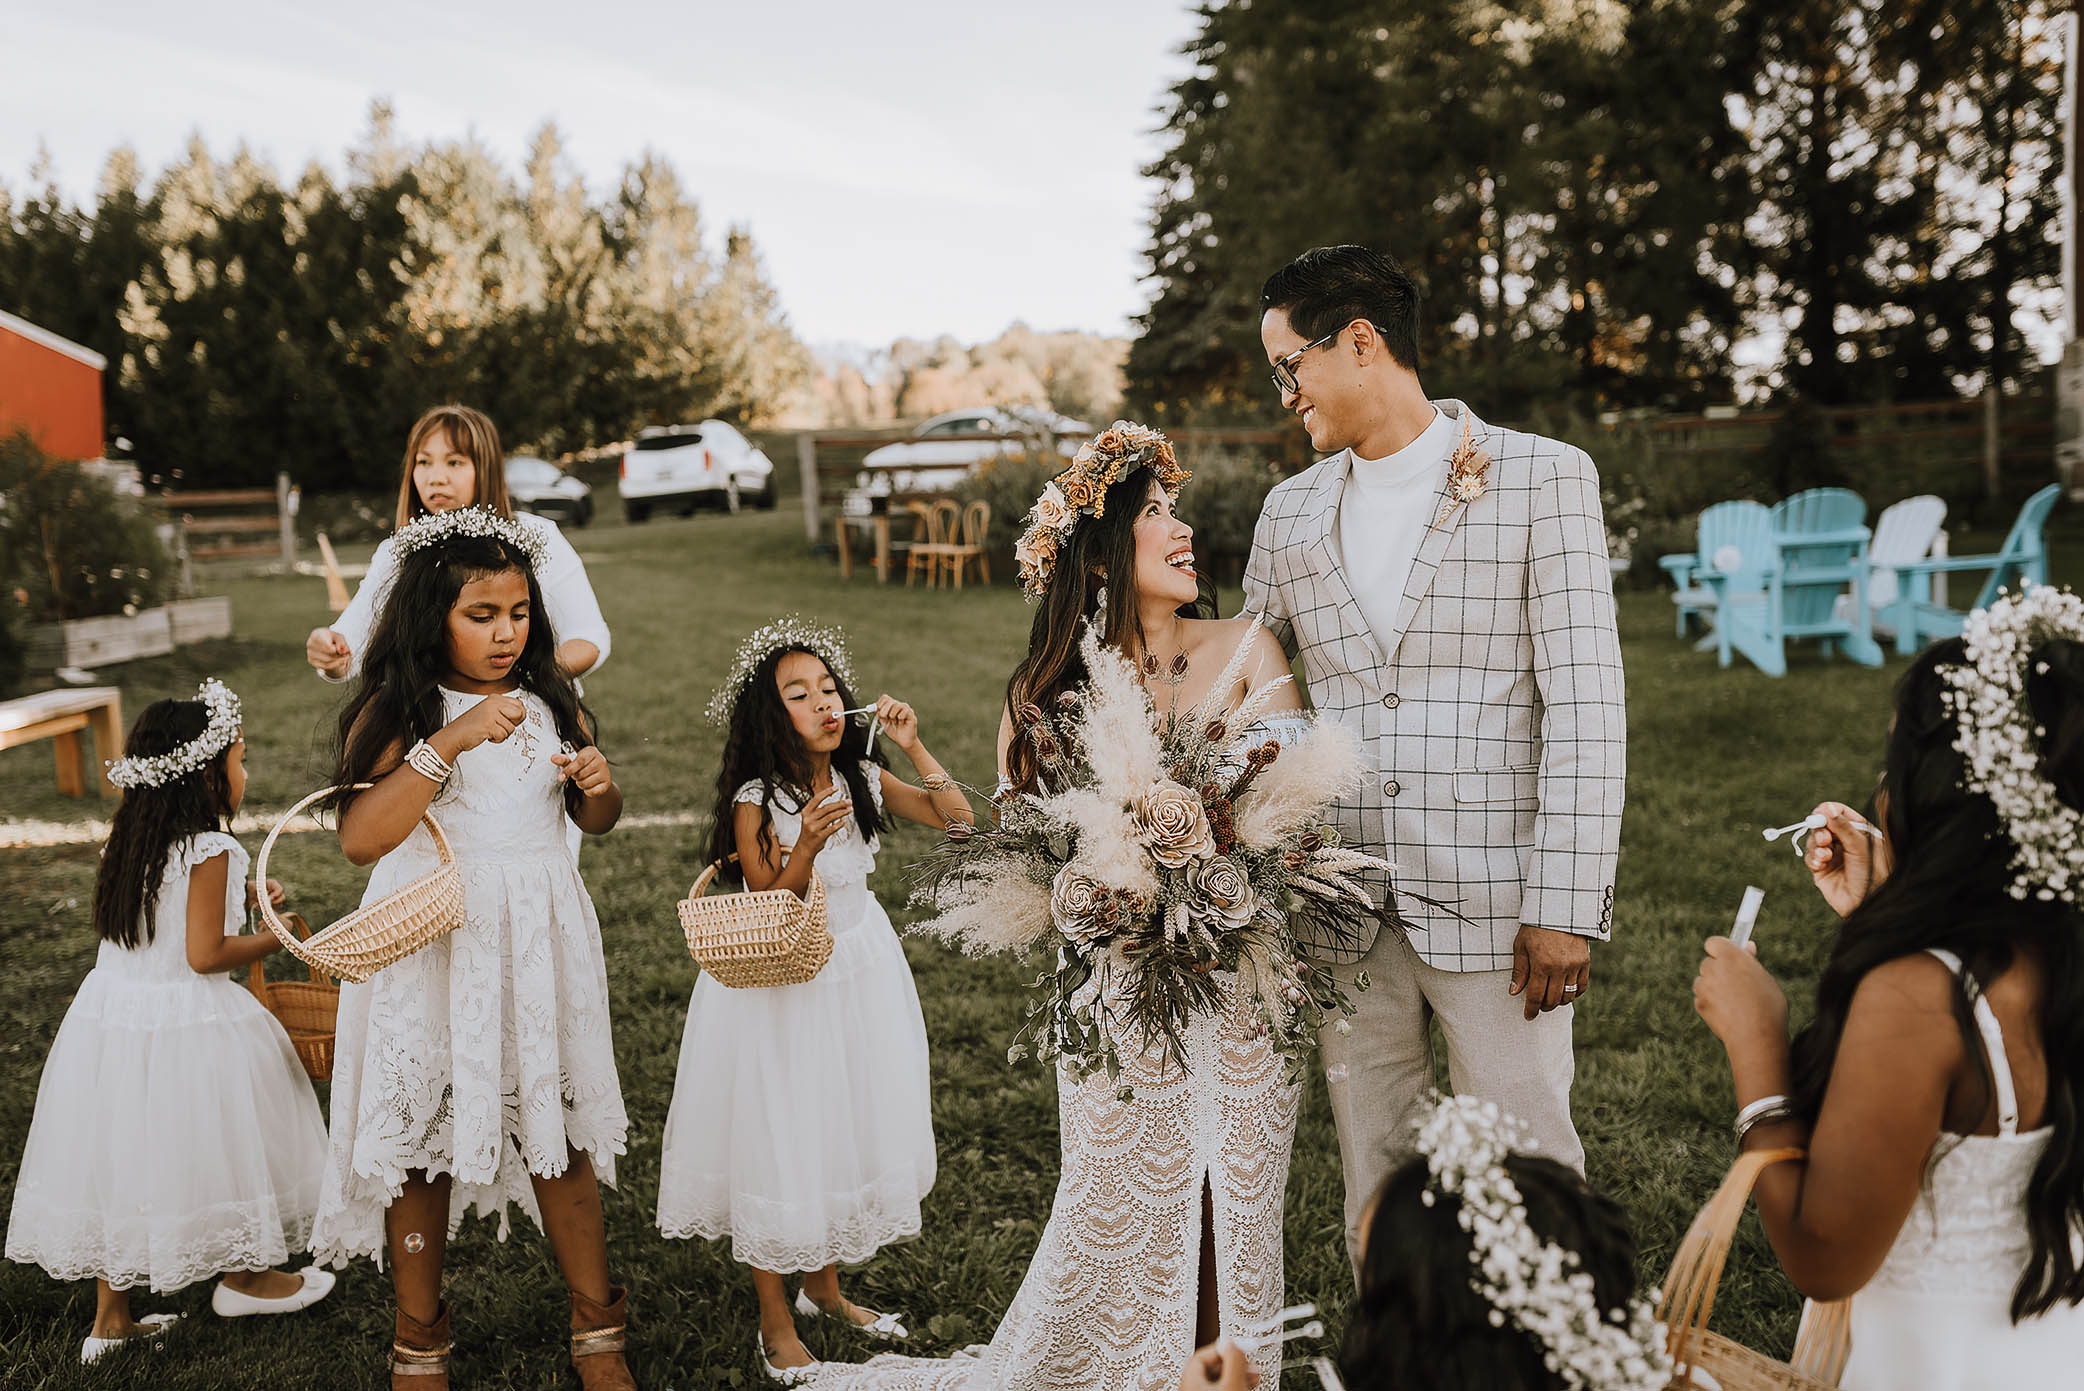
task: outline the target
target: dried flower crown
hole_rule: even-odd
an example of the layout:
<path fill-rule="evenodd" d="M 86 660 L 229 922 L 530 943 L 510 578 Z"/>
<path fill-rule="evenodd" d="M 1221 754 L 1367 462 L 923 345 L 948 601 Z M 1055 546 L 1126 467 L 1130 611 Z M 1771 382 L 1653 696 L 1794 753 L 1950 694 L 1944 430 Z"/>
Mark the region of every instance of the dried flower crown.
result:
<path fill-rule="evenodd" d="M 196 698 L 204 704 L 208 713 L 205 728 L 198 736 L 160 755 L 145 757 L 124 757 L 108 763 L 108 781 L 120 788 L 158 787 L 172 783 L 207 766 L 234 741 L 241 726 L 241 705 L 238 697 L 214 677 L 205 679 L 198 688 Z"/>
<path fill-rule="evenodd" d="M 751 676 L 769 655 L 779 650 L 802 648 L 815 653 L 850 691 L 856 686 L 851 659 L 843 633 L 836 627 L 819 624 L 793 614 L 758 628 L 739 645 L 729 676 L 712 697 L 707 707 L 707 716 L 713 724 L 726 725 Z"/>
<path fill-rule="evenodd" d="M 1520 1130 L 1494 1103 L 1461 1096 L 1443 1098 L 1418 1131 L 1417 1150 L 1426 1157 L 1433 1183 L 1421 1199 L 1430 1207 L 1439 1192 L 1459 1202 L 1458 1222 L 1471 1238 L 1472 1286 L 1492 1307 L 1491 1324 L 1502 1328 L 1508 1321 L 1541 1346 L 1545 1366 L 1574 1391 L 1664 1391 L 1673 1373 L 1662 1330 L 1649 1303 L 1637 1298 L 1625 1309 L 1601 1310 L 1592 1276 L 1580 1268 L 1579 1254 L 1543 1240 L 1531 1228 L 1522 1196 L 1505 1166 Z"/>
<path fill-rule="evenodd" d="M 1962 629 L 1969 663 L 1943 669 L 1944 700 L 1957 725 L 1953 746 L 1966 760 L 1966 788 L 1990 798 L 2015 848 L 2011 897 L 2076 903 L 2084 881 L 2084 812 L 2063 802 L 2042 766 L 2039 741 L 2047 732 L 2037 724 L 2025 698 L 2027 666 L 2034 648 L 2056 637 L 2084 643 L 2084 600 L 2069 590 L 2029 584 L 2021 594 L 2003 594 L 1988 609 L 1971 612 Z"/>
<path fill-rule="evenodd" d="M 1150 467 L 1167 494 L 1175 496 L 1192 475 L 1177 463 L 1171 444 L 1161 432 L 1134 422 L 1119 420 L 1081 447 L 1068 467 L 1048 483 L 1027 516 L 1027 527 L 1014 548 L 1023 589 L 1031 599 L 1044 593 L 1053 579 L 1058 550 L 1083 518 L 1103 516 L 1107 489 L 1140 467 Z"/>
<path fill-rule="evenodd" d="M 418 550 L 462 537 L 481 537 L 499 540 L 521 551 L 528 559 L 531 568 L 539 571 L 547 558 L 541 538 L 518 520 L 503 516 L 486 506 L 476 504 L 441 512 L 424 513 L 398 529 L 392 537 L 393 552 L 400 560 Z"/>

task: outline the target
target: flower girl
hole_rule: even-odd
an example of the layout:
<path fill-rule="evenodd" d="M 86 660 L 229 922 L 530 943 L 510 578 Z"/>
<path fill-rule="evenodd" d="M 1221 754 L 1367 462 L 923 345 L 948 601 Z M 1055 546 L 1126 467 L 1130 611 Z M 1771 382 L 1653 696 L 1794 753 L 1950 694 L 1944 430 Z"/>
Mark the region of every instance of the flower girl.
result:
<path fill-rule="evenodd" d="M 586 834 L 605 834 L 619 817 L 622 799 L 568 676 L 559 666 L 534 571 L 541 558 L 532 531 L 475 507 L 423 518 L 397 532 L 398 578 L 371 637 L 360 686 L 340 717 L 339 842 L 351 861 L 377 864 L 363 901 L 373 903 L 432 870 L 437 857 L 420 817 L 431 807 L 451 843 L 464 880 L 464 922 L 451 933 L 341 992 L 329 1155 L 312 1244 L 331 1262 L 388 1253 L 398 1305 L 390 1371 L 399 1391 L 446 1391 L 450 1313 L 439 1288 L 446 1240 L 470 1206 L 507 1224 L 507 1204 L 518 1203 L 547 1233 L 570 1291 L 572 1361 L 588 1391 L 633 1388 L 623 1357 L 625 1292 L 610 1282 L 596 1174 L 609 1183 L 628 1130 L 612 1051 L 606 974 L 598 921 L 572 856 L 562 850 L 566 815 Z"/>
<path fill-rule="evenodd" d="M 823 883 L 834 948 L 828 964 L 808 983 L 768 988 L 731 989 L 705 974 L 692 995 L 663 1150 L 657 1225 L 670 1238 L 731 1236 L 733 1258 L 751 1266 L 760 1307 L 762 1368 L 776 1381 L 792 1382 L 815 1365 L 796 1334 L 783 1275 L 805 1273 L 795 1311 L 841 1319 L 887 1341 L 907 1336 L 897 1316 L 864 1310 L 841 1296 L 836 1263 L 856 1263 L 920 1231 L 920 1202 L 936 1178 L 926 1036 L 911 971 L 888 917 L 867 886 L 887 813 L 939 828 L 971 817 L 967 800 L 923 745 L 911 707 L 882 695 L 873 716 L 919 771 L 924 787 L 909 785 L 880 765 L 869 728 L 854 720 L 852 671 L 841 635 L 791 618 L 762 628 L 747 639 L 709 714 L 727 729 L 709 857 L 736 861 L 748 889 L 807 891 L 813 867 Z"/>
<path fill-rule="evenodd" d="M 190 700 L 158 700 L 142 713 L 109 777 L 124 791 L 98 873 L 91 914 L 102 944 L 51 1045 L 21 1163 L 5 1247 L 7 1258 L 39 1265 L 58 1279 L 96 1278 L 98 1307 L 80 1359 L 90 1363 L 130 1338 L 162 1334 L 175 1315 L 131 1316 L 129 1290 L 141 1283 L 162 1294 L 225 1271 L 211 1302 L 221 1316 L 290 1312 L 323 1299 L 336 1277 L 315 1267 L 294 1274 L 273 1269 L 306 1245 L 318 1199 L 325 1140 L 319 1106 L 286 1032 L 265 1007 L 226 975 L 280 947 L 273 935 L 237 936 L 254 891 L 245 879 L 247 854 L 221 827 L 242 801 L 246 775 L 238 698 L 213 678 Z"/>

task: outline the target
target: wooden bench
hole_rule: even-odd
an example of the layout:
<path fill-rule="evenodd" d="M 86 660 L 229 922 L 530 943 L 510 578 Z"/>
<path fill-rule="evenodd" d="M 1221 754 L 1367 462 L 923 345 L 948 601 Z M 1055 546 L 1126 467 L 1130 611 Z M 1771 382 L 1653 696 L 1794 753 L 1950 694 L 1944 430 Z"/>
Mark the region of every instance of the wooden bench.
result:
<path fill-rule="evenodd" d="M 76 797 L 87 795 L 82 768 L 81 730 L 91 731 L 97 759 L 113 759 L 121 754 L 123 732 L 120 690 L 114 686 L 53 690 L 0 703 L 0 751 L 49 737 L 55 742 L 56 782 L 60 794 Z M 107 779 L 106 771 L 97 765 L 96 783 L 102 796 L 114 795 L 117 790 Z"/>

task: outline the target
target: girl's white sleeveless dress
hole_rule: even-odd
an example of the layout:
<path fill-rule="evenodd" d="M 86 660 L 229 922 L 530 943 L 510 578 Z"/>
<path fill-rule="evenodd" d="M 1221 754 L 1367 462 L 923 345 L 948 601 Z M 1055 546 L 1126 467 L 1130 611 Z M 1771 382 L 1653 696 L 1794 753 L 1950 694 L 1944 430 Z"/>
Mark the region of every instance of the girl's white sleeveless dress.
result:
<path fill-rule="evenodd" d="M 55 1037 L 45 1066 L 16 1184 L 5 1249 L 7 1258 L 39 1265 L 57 1279 L 102 1278 L 115 1287 L 171 1291 L 224 1272 L 268 1269 L 305 1249 L 316 1210 L 325 1151 L 324 1123 L 311 1085 L 280 1022 L 228 974 L 198 975 L 186 961 L 187 901 L 193 867 L 221 854 L 229 857 L 224 924 L 231 934 L 244 924 L 247 853 L 229 835 L 208 831 L 171 846 L 157 899 L 151 940 L 129 949 L 104 940 Z"/>
<path fill-rule="evenodd" d="M 1951 952 L 1932 951 L 1961 980 L 1984 1043 L 1998 1096 L 1999 1134 L 1941 1137 L 1924 1189 L 1879 1271 L 1853 1298 L 1850 1310 L 1851 1354 L 1839 1384 L 1848 1391 L 1995 1391 L 2084 1384 L 2084 1307 L 2067 1305 L 2014 1326 L 2008 1307 L 2031 1250 L 2024 1212 L 2028 1183 L 2052 1133 L 2047 1127 L 2021 1135 L 2013 1082 L 1997 1019 L 1974 979 Z"/>
<path fill-rule="evenodd" d="M 937 1159 L 931 1118 L 928 1046 L 916 987 L 901 944 L 868 882 L 879 846 L 850 818 L 817 854 L 835 948 L 818 977 L 799 985 L 730 989 L 705 973 L 693 990 L 664 1137 L 657 1222 L 664 1236 L 730 1239 L 733 1259 L 769 1272 L 804 1272 L 865 1261 L 881 1247 L 919 1235 L 922 1200 L 935 1182 Z M 792 846 L 801 835 L 800 805 L 766 804 L 778 843 Z M 862 767 L 880 810 L 882 769 L 867 763 Z M 750 782 L 735 795 L 740 803 L 760 804 L 761 785 Z"/>
<path fill-rule="evenodd" d="M 319 1259 L 338 1265 L 357 1255 L 383 1259 L 384 1211 L 411 1170 L 453 1175 L 450 1228 L 470 1209 L 497 1218 L 502 1240 L 510 1229 L 509 1202 L 541 1225 L 529 1175 L 556 1176 L 566 1171 L 569 1147 L 588 1154 L 601 1182 L 614 1184 L 614 1157 L 625 1152 L 628 1129 L 612 1047 L 607 983 L 599 923 L 566 841 L 562 785 L 552 762 L 561 742 L 548 707 L 532 693 L 518 692 L 527 717 L 504 742 L 481 744 L 457 757 L 454 774 L 429 805 L 455 853 L 465 884 L 465 921 L 435 943 L 375 973 L 367 983 L 342 985 L 331 1101 L 330 1147 L 312 1247 Z M 431 870 L 438 860 L 423 825 L 376 865 L 362 902 L 372 903 Z M 484 697 L 443 689 L 445 718 L 452 721 Z"/>

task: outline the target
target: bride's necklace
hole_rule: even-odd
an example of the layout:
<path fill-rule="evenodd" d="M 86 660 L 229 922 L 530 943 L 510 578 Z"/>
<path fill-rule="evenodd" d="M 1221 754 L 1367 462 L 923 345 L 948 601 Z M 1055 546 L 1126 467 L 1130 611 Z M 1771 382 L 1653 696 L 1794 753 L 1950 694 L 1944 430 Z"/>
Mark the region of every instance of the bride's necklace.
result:
<path fill-rule="evenodd" d="M 1138 667 L 1145 682 L 1158 681 L 1174 689 L 1184 683 L 1190 673 L 1190 662 L 1182 639 L 1178 650 L 1169 663 L 1162 663 L 1156 654 L 1146 648 L 1139 660 Z"/>

